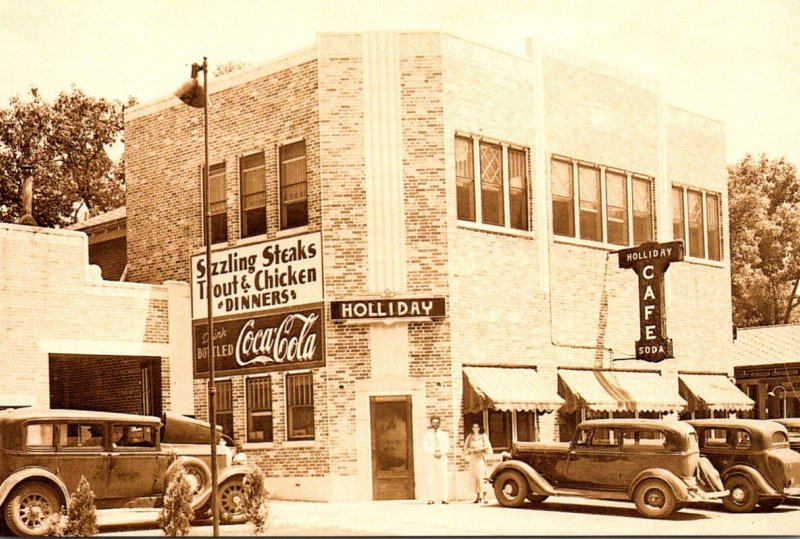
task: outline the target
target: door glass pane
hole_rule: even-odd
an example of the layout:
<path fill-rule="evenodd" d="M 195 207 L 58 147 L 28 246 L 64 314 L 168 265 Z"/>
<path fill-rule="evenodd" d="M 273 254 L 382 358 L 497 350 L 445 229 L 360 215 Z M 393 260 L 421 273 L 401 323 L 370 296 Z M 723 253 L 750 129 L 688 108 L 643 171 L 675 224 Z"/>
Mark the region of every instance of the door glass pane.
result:
<path fill-rule="evenodd" d="M 407 404 L 404 400 L 395 402 L 384 402 L 376 403 L 372 410 L 375 415 L 373 419 L 375 431 L 375 441 L 374 456 L 378 470 L 386 472 L 395 471 L 406 471 L 409 467 L 407 436 L 408 431 L 407 418 Z"/>

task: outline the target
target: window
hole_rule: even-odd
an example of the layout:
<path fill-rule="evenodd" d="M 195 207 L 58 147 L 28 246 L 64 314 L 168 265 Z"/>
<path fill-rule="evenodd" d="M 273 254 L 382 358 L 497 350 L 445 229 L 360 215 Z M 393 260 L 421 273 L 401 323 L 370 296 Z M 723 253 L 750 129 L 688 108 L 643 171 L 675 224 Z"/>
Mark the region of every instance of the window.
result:
<path fill-rule="evenodd" d="M 247 404 L 247 442 L 273 442 L 273 425 L 272 406 L 271 381 L 270 377 L 248 378 L 246 382 Z"/>
<path fill-rule="evenodd" d="M 721 242 L 720 219 L 719 196 L 715 194 L 707 193 L 706 198 L 707 212 L 706 210 L 707 222 L 708 256 L 709 259 L 719 261 L 721 260 Z"/>
<path fill-rule="evenodd" d="M 59 447 L 64 448 L 103 448 L 103 439 L 104 429 L 102 425 L 69 423 L 67 424 L 61 424 L 59 428 Z"/>
<path fill-rule="evenodd" d="M 516 414 L 517 441 L 526 442 L 532 442 L 536 441 L 536 421 L 537 417 L 534 412 L 524 412 L 518 411 Z"/>
<path fill-rule="evenodd" d="M 153 380 L 153 366 L 146 365 L 141 367 L 142 399 L 142 415 L 153 415 L 154 403 Z"/>
<path fill-rule="evenodd" d="M 785 432 L 774 432 L 771 437 L 771 442 L 773 445 L 788 444 L 789 440 Z"/>
<path fill-rule="evenodd" d="M 225 170 L 225 162 L 209 166 L 210 186 L 209 184 L 210 192 L 209 196 L 211 219 L 210 217 L 211 240 L 212 244 L 227 242 L 228 237 L 227 224 L 227 194 Z M 204 206 L 202 213 L 204 217 L 203 224 L 203 228 L 205 232 L 204 241 L 208 241 L 208 232 L 206 229 L 205 208 Z M 202 176 L 205 177 L 205 171 Z"/>
<path fill-rule="evenodd" d="M 308 220 L 307 176 L 306 153 L 306 147 L 305 140 L 280 147 L 280 195 L 281 217 L 281 230 L 308 225 Z"/>
<path fill-rule="evenodd" d="M 590 436 L 591 431 L 587 429 L 581 429 L 578 433 L 576 440 L 576 446 L 587 446 L 589 442 Z"/>
<path fill-rule="evenodd" d="M 48 448 L 53 448 L 55 444 L 54 431 L 54 426 L 51 424 L 42 423 L 44 424 L 30 424 L 26 426 L 26 446 L 29 448 L 39 449 Z"/>
<path fill-rule="evenodd" d="M 538 424 L 536 412 L 513 412 L 485 410 L 480 412 L 464 414 L 463 421 L 465 434 L 469 434 L 472 423 L 478 423 L 484 430 L 488 424 L 487 432 L 494 452 L 499 452 L 505 450 L 510 450 L 512 442 L 531 442 L 536 441 Z M 516 422 L 516 436 L 512 428 L 512 422 Z"/>
<path fill-rule="evenodd" d="M 265 181 L 265 167 L 264 152 L 254 154 L 240 158 L 240 184 L 241 200 L 240 204 L 241 212 L 241 238 L 266 234 L 266 204 Z"/>
<path fill-rule="evenodd" d="M 607 170 L 606 175 L 607 224 L 607 228 L 608 242 L 620 245 L 628 245 L 628 212 L 627 179 L 625 175 Z"/>
<path fill-rule="evenodd" d="M 553 226 L 554 234 L 559 235 L 573 237 L 575 236 L 574 220 L 574 197 L 573 168 L 570 162 L 554 159 L 552 162 L 552 195 L 553 217 Z"/>
<path fill-rule="evenodd" d="M 112 431 L 112 447 L 117 448 L 155 448 L 156 444 L 156 431 L 152 426 L 146 425 L 114 425 Z"/>
<path fill-rule="evenodd" d="M 233 419 L 232 386 L 231 380 L 215 381 L 216 392 L 215 401 L 215 410 L 216 424 L 222 427 L 222 433 L 232 438 L 234 434 Z"/>
<path fill-rule="evenodd" d="M 653 223 L 652 200 L 652 181 L 648 179 L 638 178 L 632 178 L 633 210 L 633 235 L 634 245 L 638 245 L 645 242 L 653 241 Z"/>
<path fill-rule="evenodd" d="M 736 448 L 743 449 L 748 449 L 751 445 L 751 437 L 749 433 L 745 431 L 737 430 L 734 436 L 734 443 Z"/>
<path fill-rule="evenodd" d="M 510 450 L 512 441 L 511 418 L 511 412 L 505 411 L 488 410 L 488 431 L 490 442 L 495 452 L 506 450 Z"/>
<path fill-rule="evenodd" d="M 581 239 L 597 241 L 602 241 L 601 215 L 600 204 L 600 173 L 598 169 L 592 167 L 578 166 L 579 182 L 579 188 L 580 202 L 579 206 L 580 214 L 580 235 Z"/>
<path fill-rule="evenodd" d="M 484 223 L 504 226 L 504 221 L 503 173 L 502 168 L 502 148 L 497 145 L 481 142 L 480 147 L 482 217 Z"/>
<path fill-rule="evenodd" d="M 314 413 L 313 390 L 313 381 L 311 373 L 299 373 L 297 374 L 287 374 L 286 379 L 287 425 L 287 437 L 289 441 L 314 439 Z"/>
<path fill-rule="evenodd" d="M 657 431 L 641 430 L 643 431 L 624 431 L 622 438 L 623 451 L 627 449 L 641 451 L 661 451 L 667 449 L 667 438 L 663 432 Z"/>
<path fill-rule="evenodd" d="M 709 428 L 704 431 L 703 436 L 704 447 L 728 447 L 727 436 L 727 430 L 723 429 L 719 429 Z"/>
<path fill-rule="evenodd" d="M 689 254 L 694 257 L 701 258 L 705 256 L 704 227 L 702 204 L 702 194 L 698 191 L 692 190 L 688 190 L 689 242 Z"/>
<path fill-rule="evenodd" d="M 591 438 L 591 445 L 594 447 L 616 447 L 618 444 L 618 438 L 614 429 L 608 428 L 595 428 Z"/>
<path fill-rule="evenodd" d="M 672 203 L 673 225 L 673 239 L 678 240 L 685 240 L 685 210 L 684 205 L 683 188 L 672 186 Z"/>
<path fill-rule="evenodd" d="M 456 137 L 455 147 L 456 161 L 457 205 L 457 213 L 458 219 L 470 221 L 475 221 L 475 183 L 473 149 L 473 143 L 471 139 L 463 137 Z"/>
<path fill-rule="evenodd" d="M 528 230 L 529 225 L 528 220 L 528 198 L 527 163 L 526 154 L 523 150 L 508 149 L 509 177 L 510 227 L 521 230 Z"/>

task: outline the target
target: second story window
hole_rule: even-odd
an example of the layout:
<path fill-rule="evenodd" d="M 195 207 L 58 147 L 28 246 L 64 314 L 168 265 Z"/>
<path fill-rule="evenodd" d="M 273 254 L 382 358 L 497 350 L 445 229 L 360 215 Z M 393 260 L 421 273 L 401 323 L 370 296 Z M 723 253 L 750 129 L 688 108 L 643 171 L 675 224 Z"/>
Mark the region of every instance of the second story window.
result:
<path fill-rule="evenodd" d="M 721 238 L 720 215 L 719 195 L 706 193 L 706 203 L 708 251 L 708 258 L 712 260 L 721 261 Z"/>
<path fill-rule="evenodd" d="M 504 226 L 504 221 L 503 173 L 502 168 L 502 150 L 500 146 L 481 142 L 480 147 L 481 185 L 482 211 L 484 223 Z"/>
<path fill-rule="evenodd" d="M 306 162 L 306 145 L 304 140 L 280 147 L 280 192 L 281 230 L 308 225 L 308 220 L 307 169 Z"/>
<path fill-rule="evenodd" d="M 210 222 L 211 242 L 213 244 L 227 242 L 228 238 L 227 221 L 227 202 L 226 173 L 225 162 L 209 166 L 209 173 L 210 179 L 209 190 L 210 208 L 211 218 Z M 205 205 L 202 210 L 203 220 L 204 242 L 208 242 L 208 232 L 205 219 Z"/>
<path fill-rule="evenodd" d="M 683 188 L 674 186 L 672 188 L 672 203 L 673 225 L 673 239 L 678 240 L 685 240 L 685 212 L 683 194 Z"/>
<path fill-rule="evenodd" d="M 698 258 L 703 258 L 705 255 L 704 224 L 702 204 L 702 193 L 691 189 L 687 191 L 688 202 L 689 242 L 689 255 Z"/>
<path fill-rule="evenodd" d="M 652 181 L 648 179 L 636 177 L 632 178 L 633 210 L 633 232 L 634 246 L 643 243 L 653 241 L 653 222 L 652 199 Z"/>
<path fill-rule="evenodd" d="M 687 255 L 694 258 L 704 258 L 717 261 L 722 260 L 721 198 L 720 194 L 682 186 L 674 185 L 672 189 L 673 197 L 673 238 L 684 240 Z"/>
<path fill-rule="evenodd" d="M 242 238 L 266 234 L 266 205 L 265 182 L 265 169 L 264 152 L 259 153 L 242 157 L 239 162 L 240 166 L 240 184 L 241 202 L 240 206 L 241 234 Z"/>
<path fill-rule="evenodd" d="M 455 147 L 456 161 L 457 205 L 457 213 L 458 219 L 470 221 L 475 221 L 475 184 L 473 146 L 472 139 L 461 137 L 456 137 Z"/>
<path fill-rule="evenodd" d="M 528 200 L 527 161 L 525 152 L 521 150 L 508 149 L 509 177 L 510 226 L 515 229 L 528 230 Z"/>
<path fill-rule="evenodd" d="M 553 228 L 554 234 L 564 236 L 575 237 L 574 220 L 574 192 L 573 169 L 572 163 L 561 160 L 552 160 L 552 198 Z"/>
<path fill-rule="evenodd" d="M 582 166 L 578 166 L 579 172 L 580 216 L 580 235 L 581 239 L 597 241 L 602 241 L 601 209 L 600 208 L 600 171 L 593 167 Z"/>
<path fill-rule="evenodd" d="M 607 234 L 609 243 L 621 245 L 628 245 L 629 241 L 628 236 L 628 214 L 627 177 L 623 174 L 607 171 L 606 176 L 607 225 Z"/>

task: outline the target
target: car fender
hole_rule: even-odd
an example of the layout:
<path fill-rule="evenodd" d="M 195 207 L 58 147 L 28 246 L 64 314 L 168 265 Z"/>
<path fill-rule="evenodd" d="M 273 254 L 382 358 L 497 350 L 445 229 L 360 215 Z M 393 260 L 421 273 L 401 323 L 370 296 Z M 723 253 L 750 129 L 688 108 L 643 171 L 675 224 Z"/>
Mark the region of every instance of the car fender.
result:
<path fill-rule="evenodd" d="M 514 470 L 521 473 L 527 480 L 529 487 L 534 494 L 545 495 L 556 495 L 556 491 L 546 479 L 530 465 L 522 461 L 513 459 L 502 462 L 494 469 L 490 477 L 490 481 L 494 481 L 500 473 L 509 470 Z"/>
<path fill-rule="evenodd" d="M 749 479 L 754 485 L 760 496 L 771 496 L 776 497 L 784 495 L 772 487 L 758 470 L 749 466 L 743 465 L 736 465 L 727 469 L 722 475 L 723 482 L 729 478 L 735 476 L 743 476 Z"/>
<path fill-rule="evenodd" d="M 4 504 L 7 497 L 14 488 L 19 484 L 30 479 L 41 479 L 57 487 L 63 498 L 64 504 L 68 503 L 70 497 L 67 487 L 60 478 L 48 469 L 36 467 L 29 467 L 18 470 L 10 475 L 0 486 L 0 505 Z"/>
<path fill-rule="evenodd" d="M 661 468 L 651 468 L 643 471 L 638 474 L 630 485 L 628 492 L 629 497 L 633 499 L 635 491 L 639 484 L 648 479 L 660 479 L 669 485 L 677 500 L 682 501 L 689 501 L 690 497 L 687 485 L 675 474 L 668 470 Z"/>

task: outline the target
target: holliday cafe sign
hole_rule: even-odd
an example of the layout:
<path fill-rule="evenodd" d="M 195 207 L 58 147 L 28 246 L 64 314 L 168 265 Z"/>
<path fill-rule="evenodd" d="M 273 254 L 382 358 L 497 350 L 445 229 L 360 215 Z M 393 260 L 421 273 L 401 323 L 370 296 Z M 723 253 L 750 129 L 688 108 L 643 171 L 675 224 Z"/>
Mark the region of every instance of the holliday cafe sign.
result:
<path fill-rule="evenodd" d="M 324 366 L 324 328 L 323 309 L 321 305 L 315 307 L 226 320 L 214 323 L 214 351 L 217 374 L 223 375 L 317 367 Z M 208 325 L 203 322 L 195 322 L 193 327 L 194 371 L 195 377 L 205 377 L 208 372 Z"/>
<path fill-rule="evenodd" d="M 667 337 L 664 298 L 664 275 L 671 262 L 682 261 L 684 257 L 682 240 L 664 243 L 645 243 L 635 247 L 618 251 L 620 268 L 631 268 L 638 274 L 639 282 L 640 338 L 636 343 L 635 359 L 656 362 L 673 357 L 672 340 Z"/>
<path fill-rule="evenodd" d="M 389 299 L 376 299 L 341 301 L 331 301 L 331 320 L 380 320 L 410 318 L 440 318 L 446 315 L 445 299 L 441 297 L 434 298 L 411 298 Z"/>
<path fill-rule="evenodd" d="M 323 298 L 322 277 L 322 254 L 321 233 L 316 232 L 307 234 L 212 252 L 211 271 L 213 292 L 213 313 L 215 317 L 233 315 L 321 302 Z M 192 319 L 207 319 L 206 280 L 209 273 L 204 254 L 194 256 L 191 261 L 192 301 Z"/>

